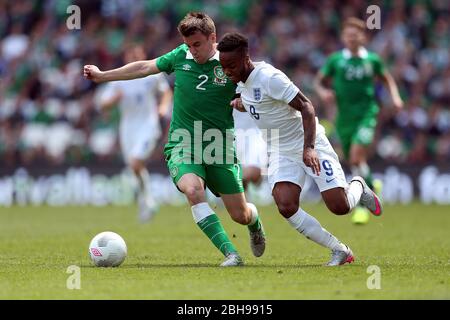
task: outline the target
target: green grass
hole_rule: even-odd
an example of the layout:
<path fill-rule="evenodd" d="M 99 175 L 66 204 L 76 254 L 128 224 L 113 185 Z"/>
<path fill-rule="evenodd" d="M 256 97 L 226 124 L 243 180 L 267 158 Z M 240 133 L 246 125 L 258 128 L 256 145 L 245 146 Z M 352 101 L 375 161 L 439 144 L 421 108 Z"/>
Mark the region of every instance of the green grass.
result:
<path fill-rule="evenodd" d="M 322 225 L 352 247 L 356 257 L 355 263 L 336 268 L 321 267 L 329 259 L 329 252 L 296 233 L 276 211 L 274 207 L 260 208 L 268 238 L 266 254 L 258 259 L 251 255 L 246 228 L 234 223 L 223 210 L 218 210 L 226 229 L 245 260 L 247 266 L 240 268 L 218 268 L 223 259 L 194 223 L 189 207 L 164 207 L 150 224 L 140 225 L 136 222 L 135 207 L 64 207 L 60 208 L 38 207 L 0 208 L 0 299 L 412 299 L 450 299 L 450 213 L 448 207 L 426 206 L 415 203 L 407 206 L 386 206 L 384 216 L 372 219 L 367 226 L 351 225 L 349 216 L 334 216 L 321 205 L 304 206 L 306 210 L 318 218 Z M 122 234 L 128 245 L 128 257 L 120 268 L 96 268 L 91 265 L 88 255 L 88 244 L 94 235 L 107 229 Z M 65 270 L 71 265 L 81 266 L 81 290 L 69 290 L 65 287 L 69 275 Z M 369 290 L 366 285 L 369 275 L 366 268 L 371 265 L 378 265 L 381 271 L 381 290 Z"/>

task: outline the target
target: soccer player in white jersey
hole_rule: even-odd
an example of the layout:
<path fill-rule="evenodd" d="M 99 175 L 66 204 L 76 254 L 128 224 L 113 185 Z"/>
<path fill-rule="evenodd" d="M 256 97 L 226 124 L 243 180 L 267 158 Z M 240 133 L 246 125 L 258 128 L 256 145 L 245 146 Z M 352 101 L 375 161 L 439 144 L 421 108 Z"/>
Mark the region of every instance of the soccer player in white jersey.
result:
<path fill-rule="evenodd" d="M 236 150 L 237 156 L 242 166 L 243 184 L 246 191 L 249 184 L 259 185 L 263 174 L 267 172 L 267 150 L 265 141 L 263 139 L 261 131 L 251 118 L 250 114 L 236 110 L 233 110 L 233 115 L 235 128 L 236 146 Z"/>
<path fill-rule="evenodd" d="M 306 176 L 310 176 L 316 183 L 329 210 L 338 215 L 348 214 L 358 203 L 365 206 L 373 213 L 379 215 L 382 209 L 379 200 L 361 177 L 354 177 L 348 185 L 337 156 L 325 135 L 323 127 L 319 125 L 312 104 L 284 73 L 265 62 L 255 63 L 251 61 L 248 52 L 248 39 L 239 33 L 229 33 L 224 36 L 217 47 L 220 52 L 220 61 L 225 73 L 233 82 L 237 83 L 240 94 L 240 101 L 233 100 L 232 104 L 235 108 L 249 112 L 260 129 L 266 133 L 269 161 L 268 173 L 274 199 L 282 216 L 300 233 L 316 243 L 331 249 L 332 256 L 327 265 L 334 266 L 352 262 L 354 258 L 351 249 L 322 227 L 316 219 L 300 208 L 299 199 Z"/>
<path fill-rule="evenodd" d="M 161 135 L 159 117 L 165 115 L 172 100 L 172 91 L 163 74 L 127 81 L 109 82 L 100 96 L 100 105 L 103 110 L 118 104 L 120 109 L 121 115 L 119 130 L 119 138 L 124 161 L 133 171 L 138 181 L 138 196 L 139 218 L 141 222 L 147 222 L 157 210 L 157 205 L 149 190 L 150 184 L 148 171 L 146 167 L 146 161 L 155 147 Z M 124 56 L 126 63 L 145 59 L 144 49 L 138 45 L 133 45 L 126 50 Z M 158 106 L 157 102 L 158 96 L 162 97 Z"/>

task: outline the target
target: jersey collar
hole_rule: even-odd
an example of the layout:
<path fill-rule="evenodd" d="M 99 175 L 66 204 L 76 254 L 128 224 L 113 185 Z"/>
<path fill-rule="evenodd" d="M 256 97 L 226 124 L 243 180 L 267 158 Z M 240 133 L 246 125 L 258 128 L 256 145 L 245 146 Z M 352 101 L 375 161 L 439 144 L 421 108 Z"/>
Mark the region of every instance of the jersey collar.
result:
<path fill-rule="evenodd" d="M 208 60 L 210 61 L 215 60 L 219 61 L 219 53 L 220 55 L 219 51 L 216 50 L 215 54 Z M 194 58 L 190 51 L 188 50 L 186 54 L 186 59 L 190 59 L 194 60 Z"/>
<path fill-rule="evenodd" d="M 254 68 L 249 75 L 245 83 L 241 81 L 238 84 L 238 85 L 243 86 L 252 82 L 259 70 L 265 63 L 264 61 L 256 62 L 252 61 Z"/>
<path fill-rule="evenodd" d="M 364 59 L 367 58 L 368 54 L 368 53 L 367 49 L 361 46 L 360 48 L 359 46 L 357 57 Z M 349 49 L 345 48 L 342 50 L 342 54 L 345 59 L 349 59 L 353 56 L 352 55 Z"/>
<path fill-rule="evenodd" d="M 215 54 L 208 60 L 210 61 L 215 60 L 219 61 L 219 56 L 220 52 L 216 50 Z"/>

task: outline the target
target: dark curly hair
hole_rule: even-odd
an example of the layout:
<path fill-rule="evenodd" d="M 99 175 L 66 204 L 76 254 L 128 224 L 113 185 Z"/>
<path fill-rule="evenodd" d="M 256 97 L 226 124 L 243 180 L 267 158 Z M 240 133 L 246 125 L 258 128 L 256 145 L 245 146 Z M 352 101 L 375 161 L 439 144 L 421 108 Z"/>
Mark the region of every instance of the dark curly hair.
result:
<path fill-rule="evenodd" d="M 217 50 L 221 52 L 229 52 L 238 50 L 244 53 L 248 53 L 248 41 L 247 37 L 237 32 L 231 32 L 233 33 L 229 33 L 225 34 L 219 43 L 217 47 Z"/>

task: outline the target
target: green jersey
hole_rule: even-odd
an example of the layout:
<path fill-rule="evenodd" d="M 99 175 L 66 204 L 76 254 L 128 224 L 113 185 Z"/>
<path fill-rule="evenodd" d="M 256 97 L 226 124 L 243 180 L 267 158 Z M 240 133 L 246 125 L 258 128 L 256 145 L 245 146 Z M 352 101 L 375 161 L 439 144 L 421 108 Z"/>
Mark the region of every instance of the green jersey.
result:
<path fill-rule="evenodd" d="M 234 141 L 234 124 L 230 102 L 235 94 L 236 85 L 225 75 L 219 61 L 219 51 L 205 64 L 198 64 L 194 59 L 187 46 L 183 44 L 172 51 L 158 58 L 156 63 L 159 70 L 169 73 L 175 72 L 174 99 L 174 105 L 168 140 L 164 151 L 169 170 L 175 185 L 184 174 L 192 173 L 202 178 L 210 190 L 215 194 L 233 194 L 243 192 L 242 179 L 242 172 L 235 154 Z M 201 135 L 199 144 L 198 137 L 199 133 Z"/>
<path fill-rule="evenodd" d="M 194 133 L 194 121 L 202 121 L 202 129 L 203 133 L 209 129 L 219 129 L 223 134 L 227 130 L 233 130 L 234 124 L 230 103 L 235 93 L 236 86 L 231 80 L 227 78 L 220 64 L 218 56 L 219 52 L 207 62 L 203 64 L 197 64 L 185 43 L 172 51 L 162 56 L 157 59 L 157 66 L 159 70 L 168 73 L 175 72 L 174 97 L 174 105 L 172 119 L 169 134 L 169 141 L 174 130 L 179 129 L 187 129 L 192 136 Z"/>
<path fill-rule="evenodd" d="M 321 70 L 322 74 L 327 77 L 331 77 L 333 80 L 332 84 L 334 89 L 338 107 L 338 122 L 341 117 L 348 119 L 357 119 L 369 113 L 376 115 L 378 111 L 378 107 L 375 100 L 375 92 L 374 84 L 375 76 L 384 74 L 384 65 L 378 55 L 361 47 L 357 56 L 352 56 L 349 50 L 345 49 L 335 53 L 330 56 Z"/>

